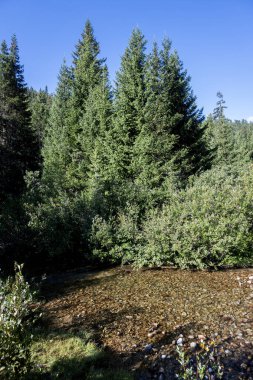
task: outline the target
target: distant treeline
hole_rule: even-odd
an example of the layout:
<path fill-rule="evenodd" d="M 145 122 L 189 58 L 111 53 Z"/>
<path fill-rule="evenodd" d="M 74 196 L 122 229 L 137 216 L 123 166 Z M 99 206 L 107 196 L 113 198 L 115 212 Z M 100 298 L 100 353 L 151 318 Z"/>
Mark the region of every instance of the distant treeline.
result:
<path fill-rule="evenodd" d="M 0 252 L 1 268 L 11 269 L 14 261 L 23 262 L 28 271 L 54 270 L 82 264 L 99 262 L 130 263 L 138 267 L 169 265 L 185 268 L 200 268 L 252 264 L 253 232 L 253 124 L 245 121 L 230 121 L 225 116 L 225 101 L 219 91 L 215 111 L 204 120 L 202 110 L 198 109 L 188 75 L 176 51 L 172 50 L 170 40 L 165 39 L 160 46 L 155 42 L 150 53 L 146 53 L 146 40 L 139 29 L 134 30 L 121 61 L 114 89 L 110 85 L 105 58 L 100 58 L 100 47 L 88 20 L 75 48 L 72 65 L 68 67 L 64 61 L 59 74 L 57 90 L 53 96 L 46 89 L 37 91 L 26 86 L 15 35 L 9 47 L 3 41 L 0 52 Z"/>

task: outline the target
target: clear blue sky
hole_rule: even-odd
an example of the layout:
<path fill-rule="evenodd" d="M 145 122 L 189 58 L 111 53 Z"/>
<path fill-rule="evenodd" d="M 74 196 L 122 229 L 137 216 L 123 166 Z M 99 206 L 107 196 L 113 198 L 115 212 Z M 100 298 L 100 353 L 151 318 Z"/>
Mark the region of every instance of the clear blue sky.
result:
<path fill-rule="evenodd" d="M 253 118 L 253 0 L 114 0 L 0 0 L 0 40 L 6 39 L 8 43 L 12 34 L 16 33 L 19 43 L 21 60 L 25 68 L 25 77 L 28 85 L 38 89 L 47 86 L 52 93 L 56 86 L 58 72 L 64 57 L 71 63 L 71 55 L 82 31 L 87 18 L 91 19 L 97 39 L 100 43 L 102 55 L 106 58 L 112 79 L 120 64 L 120 58 L 126 48 L 132 29 L 137 26 L 142 30 L 149 42 L 160 41 L 166 36 L 171 39 L 192 79 L 192 86 L 199 107 L 204 107 L 204 115 L 210 114 L 215 106 L 217 91 L 222 91 L 228 107 L 226 114 L 231 119 Z"/>

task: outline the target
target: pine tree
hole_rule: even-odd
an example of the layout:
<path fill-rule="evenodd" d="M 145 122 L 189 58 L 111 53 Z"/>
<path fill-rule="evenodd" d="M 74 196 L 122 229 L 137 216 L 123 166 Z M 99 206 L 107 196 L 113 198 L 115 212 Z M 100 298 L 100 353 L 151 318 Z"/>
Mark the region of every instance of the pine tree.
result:
<path fill-rule="evenodd" d="M 49 118 L 48 126 L 45 131 L 44 142 L 42 153 L 43 157 L 43 180 L 53 188 L 60 190 L 70 187 L 70 185 L 66 176 L 66 171 L 71 161 L 69 150 L 70 137 L 69 136 L 71 104 L 73 89 L 73 79 L 72 70 L 68 68 L 65 61 L 61 67 L 58 78 L 58 84 L 55 96 L 54 96 Z"/>
<path fill-rule="evenodd" d="M 100 49 L 99 44 L 95 38 L 93 28 L 89 20 L 85 23 L 85 27 L 80 39 L 77 44 L 76 49 L 73 55 L 73 60 L 74 68 L 73 66 L 74 78 L 73 105 L 75 116 L 75 122 L 78 123 L 86 111 L 86 102 L 89 96 L 90 91 L 103 80 L 103 66 L 105 59 L 99 59 Z"/>
<path fill-rule="evenodd" d="M 229 120 L 225 118 L 224 110 L 228 107 L 225 106 L 225 101 L 221 92 L 217 92 L 218 101 L 212 115 L 209 118 L 208 126 L 207 131 L 209 143 L 215 154 L 213 161 L 213 165 L 228 165 L 234 163 L 236 159 L 238 152 L 236 152 L 236 143 L 234 130 L 233 125 Z"/>
<path fill-rule="evenodd" d="M 176 51 L 170 54 L 169 48 L 170 44 L 166 39 L 163 43 L 163 49 L 161 53 L 162 65 L 162 87 L 163 101 L 166 106 L 167 127 L 171 135 L 175 136 L 175 143 L 173 149 L 175 158 L 175 162 L 180 170 L 180 176 L 183 181 L 189 176 L 208 167 L 210 160 L 210 153 L 207 148 L 204 138 L 204 128 L 202 123 L 204 118 L 201 110 L 197 109 L 196 99 L 190 86 L 190 78 L 187 74 L 187 71 L 183 69 L 183 65 L 178 56 Z"/>
<path fill-rule="evenodd" d="M 107 68 L 105 66 L 103 80 L 95 87 L 91 91 L 87 100 L 87 103 L 85 116 L 82 121 L 82 133 L 80 136 L 80 142 L 84 156 L 82 172 L 87 173 L 87 192 L 88 198 L 93 204 L 92 208 L 97 209 L 102 208 L 97 203 L 103 203 L 102 199 L 105 193 L 108 189 L 108 168 L 110 151 L 109 148 L 109 133 L 111 128 L 112 116 L 112 101 L 111 90 L 109 85 Z"/>
<path fill-rule="evenodd" d="M 145 65 L 146 57 L 145 52 L 146 42 L 143 35 L 140 30 L 135 29 L 132 34 L 129 44 L 121 60 L 121 66 L 116 78 L 116 83 L 114 109 L 114 126 L 113 134 L 114 166 L 116 170 L 115 175 L 116 177 L 133 180 L 134 172 L 133 158 L 134 152 L 134 144 L 144 124 L 144 108 L 146 100 L 145 89 Z"/>
<path fill-rule="evenodd" d="M 171 116 L 168 112 L 168 96 L 163 81 L 163 64 L 161 55 L 155 42 L 152 52 L 147 59 L 145 82 L 147 100 L 144 108 L 145 116 L 145 122 L 135 144 L 136 156 L 135 162 L 136 164 L 136 171 L 140 171 L 137 181 L 139 185 L 149 197 L 149 206 L 161 202 L 165 199 L 164 193 L 168 193 L 168 187 L 165 186 L 165 183 L 171 182 L 176 169 L 174 164 L 175 158 L 173 150 L 176 141 L 176 137 L 171 133 L 170 120 Z M 170 43 L 168 40 L 166 47 L 169 53 L 170 47 Z"/>
<path fill-rule="evenodd" d="M 45 131 L 48 127 L 49 118 L 50 110 L 52 102 L 52 95 L 49 94 L 47 87 L 43 90 L 41 89 L 38 91 L 32 88 L 29 89 L 29 107 L 31 114 L 31 126 L 37 138 L 41 150 L 42 147 Z"/>
<path fill-rule="evenodd" d="M 223 119 L 225 118 L 224 109 L 228 108 L 225 105 L 226 103 L 223 97 L 223 94 L 219 91 L 217 94 L 218 100 L 216 104 L 216 108 L 213 111 L 213 116 L 214 120 L 219 119 L 217 120 Z"/>
<path fill-rule="evenodd" d="M 1 176 L 0 197 L 2 199 L 9 195 L 20 195 L 24 188 L 24 176 L 27 170 L 32 170 L 36 169 L 38 165 L 39 149 L 33 132 L 30 126 L 30 113 L 28 107 L 28 94 L 27 87 L 24 81 L 23 68 L 20 64 L 19 57 L 19 53 L 16 36 L 12 36 L 11 45 L 9 50 L 5 41 L 2 43 L 0 53 L 0 172 Z"/>
<path fill-rule="evenodd" d="M 81 191 L 87 188 L 87 172 L 89 165 L 89 153 L 94 149 L 94 138 L 100 131 L 94 131 L 94 123 L 89 121 L 90 117 L 90 107 L 97 88 L 104 82 L 104 71 L 106 70 L 104 64 L 105 60 L 99 58 L 100 50 L 98 42 L 96 41 L 91 23 L 87 20 L 82 36 L 77 45 L 74 53 L 73 68 L 73 94 L 71 98 L 70 127 L 70 137 L 69 148 L 71 156 L 71 162 L 68 168 L 68 174 L 73 186 L 73 191 Z"/>

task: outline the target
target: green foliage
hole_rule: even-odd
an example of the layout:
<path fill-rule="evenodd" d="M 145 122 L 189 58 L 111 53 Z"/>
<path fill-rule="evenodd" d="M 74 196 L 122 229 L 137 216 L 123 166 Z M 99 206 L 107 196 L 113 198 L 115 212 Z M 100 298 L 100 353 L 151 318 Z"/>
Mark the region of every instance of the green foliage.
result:
<path fill-rule="evenodd" d="M 38 163 L 38 146 L 33 132 L 30 126 L 30 113 L 28 107 L 28 94 L 26 85 L 24 81 L 23 68 L 20 64 L 19 59 L 19 52 L 16 37 L 13 36 L 9 50 L 4 40 L 0 50 L 0 173 L 1 177 L 0 192 L 0 200 L 4 200 L 9 196 L 19 196 L 24 189 L 24 175 L 27 170 L 31 170 L 36 168 Z"/>
<path fill-rule="evenodd" d="M 138 225 L 139 211 L 137 207 L 129 204 L 126 210 L 127 211 L 119 213 L 117 217 L 111 218 L 107 221 L 97 215 L 93 220 L 90 238 L 90 243 L 93 251 L 93 255 L 97 256 L 100 260 L 104 261 L 119 262 L 123 263 L 132 262 L 134 259 L 134 253 L 138 248 L 138 244 L 139 234 Z"/>
<path fill-rule="evenodd" d="M 216 106 L 216 107 L 213 112 L 213 117 L 214 119 L 218 119 L 220 120 L 225 118 L 224 111 L 227 107 L 225 104 L 226 103 L 224 99 L 223 98 L 223 94 L 221 92 L 217 92 L 217 96 L 219 100 L 217 101 Z"/>
<path fill-rule="evenodd" d="M 177 352 L 178 359 L 177 359 L 180 366 L 180 371 L 177 375 L 178 380 L 198 380 L 211 379 L 215 380 L 222 379 L 223 375 L 222 367 L 220 363 L 219 356 L 217 352 L 217 348 L 214 341 L 209 343 L 205 342 L 200 342 L 194 350 L 188 350 L 184 347 L 178 346 L 176 350 Z"/>
<path fill-rule="evenodd" d="M 117 74 L 115 94 L 114 105 L 113 127 L 111 140 L 112 150 L 112 168 L 114 172 L 114 177 L 124 181 L 131 180 L 134 175 L 134 145 L 144 123 L 145 87 L 144 79 L 145 71 L 145 48 L 146 42 L 143 35 L 140 30 L 136 29 L 132 33 L 130 40 L 121 61 L 121 67 Z"/>
<path fill-rule="evenodd" d="M 21 257 L 31 265 L 77 265 L 83 259 L 134 263 L 137 266 L 170 264 L 178 267 L 202 267 L 251 263 L 252 233 L 251 197 L 249 164 L 253 156 L 253 124 L 228 121 L 224 115 L 225 104 L 221 92 L 214 116 L 203 123 L 202 109 L 198 109 L 188 74 L 176 51 L 171 51 L 171 42 L 166 38 L 160 47 L 155 43 L 150 54 L 146 54 L 146 40 L 139 29 L 134 30 L 122 58 L 113 93 L 110 85 L 105 59 L 100 59 L 100 47 L 95 37 L 91 23 L 87 21 L 74 53 L 71 68 L 64 62 L 59 73 L 57 91 L 52 97 L 45 91 L 27 90 L 20 63 L 16 38 L 13 37 L 10 48 L 3 42 L 0 53 L 0 172 L 2 179 L 0 187 L 0 238 L 1 260 L 11 262 L 16 257 Z M 237 169 L 248 172 L 248 177 Z"/>
<path fill-rule="evenodd" d="M 49 115 L 52 102 L 52 95 L 49 94 L 46 86 L 45 90 L 41 90 L 37 91 L 32 88 L 30 88 L 28 92 L 29 98 L 29 109 L 31 113 L 31 128 L 34 132 L 41 150 L 43 142 L 46 128 L 47 129 L 49 121 Z"/>
<path fill-rule="evenodd" d="M 31 257 L 30 260 L 33 260 L 35 265 L 40 263 L 44 266 L 56 265 L 63 267 L 79 263 L 82 257 L 84 258 L 87 251 L 85 240 L 87 240 L 87 226 L 88 220 L 87 203 L 85 198 L 85 194 L 81 194 L 77 197 L 70 197 L 66 191 L 59 191 L 55 194 L 52 194 L 50 186 L 42 183 L 38 173 L 30 174 L 27 178 L 28 193 L 25 205 L 27 214 L 29 217 L 29 227 L 32 233 L 36 256 L 35 258 Z"/>
<path fill-rule="evenodd" d="M 21 379 L 31 370 L 31 354 L 30 349 L 32 338 L 32 336 L 29 330 L 31 322 L 30 313 L 30 306 L 33 298 L 33 294 L 28 284 L 25 280 L 21 271 L 23 266 L 15 265 L 15 278 L 8 278 L 6 281 L 0 280 L 0 377 L 6 379 Z"/>
<path fill-rule="evenodd" d="M 243 172 L 239 174 L 235 171 L 229 174 L 229 169 L 208 171 L 197 178 L 184 190 L 174 193 L 168 205 L 164 206 L 161 212 L 152 212 L 143 225 L 142 237 L 144 242 L 142 252 L 136 261 L 137 265 L 171 264 L 183 268 L 199 268 L 216 267 L 226 265 L 252 265 L 252 249 L 253 245 L 252 232 L 253 215 L 252 202 L 253 197 L 252 186 L 252 165 L 239 168 Z"/>
<path fill-rule="evenodd" d="M 70 101 L 72 93 L 73 80 L 71 71 L 64 62 L 60 70 L 58 78 L 58 84 L 56 93 L 53 99 L 52 105 L 49 116 L 48 124 L 45 129 L 42 152 L 43 160 L 43 168 L 42 177 L 44 182 L 51 188 L 53 193 L 57 192 L 57 188 L 61 190 L 67 188 L 68 184 L 66 170 L 71 160 L 70 155 L 69 116 L 70 110 Z"/>

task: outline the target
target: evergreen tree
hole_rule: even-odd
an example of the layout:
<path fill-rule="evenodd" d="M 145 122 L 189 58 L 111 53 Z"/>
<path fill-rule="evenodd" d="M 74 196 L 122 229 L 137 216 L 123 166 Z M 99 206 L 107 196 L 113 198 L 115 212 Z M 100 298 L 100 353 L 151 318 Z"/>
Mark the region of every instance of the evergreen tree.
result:
<path fill-rule="evenodd" d="M 112 118 L 112 99 L 111 92 L 108 80 L 108 74 L 107 69 L 105 66 L 103 80 L 95 87 L 91 90 L 87 100 L 86 113 L 82 121 L 82 132 L 80 136 L 80 143 L 84 157 L 82 171 L 87 174 L 87 192 L 88 198 L 91 203 L 91 207 L 95 210 L 101 210 L 103 207 L 105 192 L 109 192 L 109 176 L 108 169 L 110 154 L 109 140 Z"/>
<path fill-rule="evenodd" d="M 218 166 L 229 165 L 237 161 L 237 156 L 239 152 L 236 147 L 237 143 L 235 139 L 235 133 L 232 122 L 225 118 L 224 109 L 228 107 L 225 106 L 225 101 L 221 92 L 217 93 L 218 100 L 215 108 L 212 115 L 208 118 L 207 127 L 207 134 L 209 143 L 211 148 L 215 153 L 213 160 L 213 164 Z"/>
<path fill-rule="evenodd" d="M 149 197 L 149 207 L 153 204 L 164 201 L 166 192 L 169 197 L 169 189 L 165 184 L 171 183 L 176 170 L 174 163 L 175 159 L 173 149 L 177 138 L 171 133 L 170 120 L 171 116 L 168 111 L 168 96 L 163 81 L 163 63 L 161 54 L 156 43 L 155 43 L 152 51 L 147 60 L 145 80 L 146 96 L 147 100 L 144 108 L 145 116 L 145 122 L 135 144 L 136 158 L 136 171 L 140 172 L 137 181 L 139 185 Z M 169 55 L 170 43 L 168 40 L 166 47 Z"/>
<path fill-rule="evenodd" d="M 26 171 L 36 169 L 38 165 L 39 148 L 30 126 L 30 113 L 28 107 L 28 94 L 27 87 L 24 81 L 23 68 L 20 64 L 19 57 L 19 52 L 16 37 L 13 35 L 10 48 L 8 49 L 6 42 L 2 42 L 0 53 L 0 171 L 1 177 L 0 194 L 0 198 L 4 199 L 9 195 L 19 195 L 23 191 L 24 185 L 24 176 Z"/>
<path fill-rule="evenodd" d="M 41 90 L 37 91 L 32 88 L 29 89 L 29 107 L 31 114 L 31 126 L 37 138 L 41 150 L 42 147 L 45 131 L 48 127 L 49 118 L 50 110 L 52 102 L 52 96 L 48 92 L 47 86 L 45 90 Z"/>
<path fill-rule="evenodd" d="M 226 103 L 221 92 L 217 92 L 218 102 L 217 100 L 216 107 L 213 112 L 213 117 L 215 121 L 217 119 L 220 120 L 225 118 L 224 111 L 227 107 L 228 106 L 225 106 Z"/>
<path fill-rule="evenodd" d="M 89 165 L 89 152 L 93 151 L 94 143 L 94 138 L 99 132 L 98 130 L 94 131 L 94 124 L 89 122 L 90 116 L 90 112 L 89 107 L 93 101 L 92 97 L 96 96 L 95 93 L 100 85 L 104 82 L 105 78 L 104 73 L 106 69 L 104 65 L 105 60 L 99 58 L 100 49 L 97 41 L 96 41 L 91 23 L 87 20 L 81 40 L 78 42 L 74 55 L 73 78 L 74 76 L 73 87 L 73 94 L 71 98 L 70 127 L 70 139 L 69 146 L 71 157 L 71 162 L 68 168 L 68 174 L 69 178 L 72 182 L 73 187 L 73 191 L 83 191 L 87 186 L 87 172 Z"/>
<path fill-rule="evenodd" d="M 167 124 L 170 134 L 174 136 L 175 142 L 173 149 L 176 164 L 180 171 L 180 176 L 183 181 L 189 176 L 201 170 L 203 170 L 209 166 L 211 157 L 204 139 L 204 128 L 202 123 L 204 118 L 201 110 L 197 109 L 196 99 L 190 86 L 190 78 L 187 74 L 187 71 L 183 69 L 183 65 L 178 56 L 176 51 L 170 54 L 170 43 L 166 39 L 163 43 L 163 49 L 161 53 L 162 65 L 162 87 L 163 101 L 165 105 Z"/>
<path fill-rule="evenodd" d="M 129 44 L 121 60 L 121 66 L 116 78 L 116 83 L 114 109 L 114 123 L 112 140 L 113 140 L 114 159 L 115 177 L 117 178 L 133 180 L 134 172 L 134 166 L 133 159 L 135 142 L 144 124 L 144 108 L 146 100 L 145 87 L 145 63 L 146 59 L 145 52 L 146 42 L 143 35 L 140 30 L 135 29 L 132 34 Z"/>
<path fill-rule="evenodd" d="M 80 39 L 77 44 L 76 49 L 73 55 L 73 60 L 74 68 L 73 66 L 74 78 L 73 107 L 75 116 L 75 122 L 78 123 L 86 111 L 86 102 L 89 96 L 90 90 L 100 83 L 103 78 L 103 66 L 105 59 L 99 59 L 100 49 L 99 44 L 95 38 L 93 28 L 89 20 L 85 23 L 85 27 Z"/>
<path fill-rule="evenodd" d="M 190 80 L 176 52 L 171 53 L 171 42 L 165 38 L 162 49 L 159 53 L 156 43 L 147 60 L 146 77 L 146 88 L 145 123 L 137 140 L 136 148 L 137 154 L 136 167 L 139 172 L 138 180 L 149 196 L 151 204 L 162 204 L 170 195 L 171 187 L 180 184 L 184 184 L 189 175 L 205 168 L 209 159 L 209 153 L 204 140 L 202 123 L 203 119 L 202 112 L 198 110 L 190 86 Z"/>
<path fill-rule="evenodd" d="M 55 96 L 54 96 L 47 127 L 45 131 L 44 144 L 42 152 L 43 158 L 43 180 L 53 188 L 59 190 L 68 187 L 68 180 L 66 176 L 66 170 L 71 161 L 69 150 L 70 137 L 69 137 L 71 102 L 73 90 L 73 79 L 72 70 L 68 68 L 65 61 L 61 67 L 58 79 L 58 84 Z"/>

